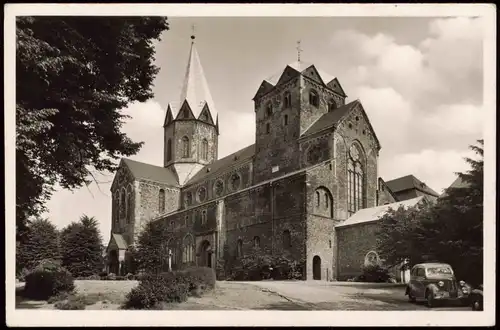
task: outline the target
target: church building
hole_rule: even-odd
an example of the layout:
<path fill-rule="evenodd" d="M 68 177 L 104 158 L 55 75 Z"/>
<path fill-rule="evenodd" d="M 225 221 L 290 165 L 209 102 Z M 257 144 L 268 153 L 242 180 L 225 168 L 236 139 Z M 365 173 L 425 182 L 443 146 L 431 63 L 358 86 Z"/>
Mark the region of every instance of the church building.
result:
<path fill-rule="evenodd" d="M 304 279 L 343 280 L 359 274 L 364 264 L 378 260 L 373 232 L 377 217 L 390 207 L 400 204 L 408 206 L 437 198 L 438 194 L 412 175 L 386 182 L 378 177 L 378 159 L 381 145 L 360 100 L 349 101 L 338 79 L 322 71 L 314 65 L 299 61 L 286 65 L 276 74 L 264 79 L 253 97 L 255 114 L 255 143 L 222 158 L 218 157 L 219 129 L 230 130 L 230 127 L 219 127 L 219 116 L 223 117 L 211 96 L 193 37 L 180 102 L 168 104 L 163 126 L 164 130 L 163 167 L 122 158 L 112 185 L 112 221 L 111 238 L 107 248 L 110 272 L 119 272 L 120 262 L 127 258 L 127 249 L 135 243 L 142 227 L 147 221 L 163 221 L 168 227 L 169 235 L 163 244 L 166 251 L 171 251 L 171 262 L 173 270 L 193 264 L 212 267 L 228 253 L 237 258 L 256 247 L 269 254 L 287 253 L 305 262 Z"/>

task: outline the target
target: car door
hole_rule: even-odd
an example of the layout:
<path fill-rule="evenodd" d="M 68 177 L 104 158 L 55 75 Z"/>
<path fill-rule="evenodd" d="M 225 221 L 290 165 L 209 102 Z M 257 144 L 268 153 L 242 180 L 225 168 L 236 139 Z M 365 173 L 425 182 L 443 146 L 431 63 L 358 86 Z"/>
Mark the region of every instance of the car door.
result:
<path fill-rule="evenodd" d="M 416 288 L 416 277 L 417 279 L 416 272 L 417 268 L 415 266 L 411 271 L 410 275 L 410 279 L 408 284 L 412 293 L 413 296 L 415 296 Z"/>
<path fill-rule="evenodd" d="M 414 294 L 416 298 L 424 298 L 425 292 L 425 269 L 422 267 L 418 267 L 415 271 L 415 279 Z"/>

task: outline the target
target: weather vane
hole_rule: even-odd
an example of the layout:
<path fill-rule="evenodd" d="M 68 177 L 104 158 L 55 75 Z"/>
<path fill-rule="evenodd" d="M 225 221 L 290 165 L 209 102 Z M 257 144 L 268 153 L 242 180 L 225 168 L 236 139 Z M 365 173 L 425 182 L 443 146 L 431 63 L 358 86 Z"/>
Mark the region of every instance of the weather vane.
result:
<path fill-rule="evenodd" d="M 300 46 L 301 45 L 301 41 L 299 41 L 301 40 L 297 41 L 297 46 L 296 50 L 297 49 L 298 60 L 300 63 L 300 55 L 302 50 Z"/>

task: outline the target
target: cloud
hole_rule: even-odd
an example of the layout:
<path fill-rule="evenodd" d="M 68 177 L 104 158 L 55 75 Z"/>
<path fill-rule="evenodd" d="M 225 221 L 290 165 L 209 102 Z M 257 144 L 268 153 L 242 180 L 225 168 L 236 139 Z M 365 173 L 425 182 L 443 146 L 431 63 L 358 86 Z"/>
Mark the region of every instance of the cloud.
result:
<path fill-rule="evenodd" d="M 430 149 L 426 149 L 416 153 L 401 154 L 393 158 L 381 157 L 379 162 L 380 170 L 380 176 L 387 181 L 399 177 L 412 174 L 424 182 L 438 193 L 442 193 L 442 190 L 448 187 L 456 178 L 455 172 L 461 172 L 469 170 L 469 165 L 465 162 L 464 157 L 469 157 L 476 158 L 473 152 L 469 150 L 452 150 L 438 151 Z"/>
<path fill-rule="evenodd" d="M 219 144 L 219 158 L 222 158 L 247 146 L 255 143 L 255 114 L 252 112 L 228 112 L 219 118 L 220 131 L 220 135 L 218 140 Z"/>

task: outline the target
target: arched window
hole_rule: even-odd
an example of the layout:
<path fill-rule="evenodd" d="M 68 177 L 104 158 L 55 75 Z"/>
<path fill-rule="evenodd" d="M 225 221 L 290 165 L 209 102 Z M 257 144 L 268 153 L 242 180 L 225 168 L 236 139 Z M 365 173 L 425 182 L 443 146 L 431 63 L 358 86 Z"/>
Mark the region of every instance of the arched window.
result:
<path fill-rule="evenodd" d="M 328 112 L 330 112 L 336 109 L 337 107 L 336 103 L 332 98 L 330 101 L 329 99 L 328 106 Z"/>
<path fill-rule="evenodd" d="M 167 144 L 167 161 L 170 161 L 172 158 L 172 143 L 171 139 L 168 139 Z"/>
<path fill-rule="evenodd" d="M 272 115 L 273 111 L 272 103 L 269 102 L 266 106 L 266 114 L 268 117 Z"/>
<path fill-rule="evenodd" d="M 284 108 L 290 108 L 291 106 L 291 96 L 290 92 L 285 92 L 284 95 L 284 104 L 283 102 Z"/>
<path fill-rule="evenodd" d="M 190 206 L 192 203 L 192 192 L 187 192 L 186 194 L 186 198 L 185 203 L 186 201 L 186 206 Z"/>
<path fill-rule="evenodd" d="M 159 194 L 159 212 L 162 213 L 165 211 L 165 191 L 164 189 L 160 189 Z"/>
<path fill-rule="evenodd" d="M 187 158 L 190 157 L 190 149 L 189 138 L 186 136 L 185 135 L 182 139 L 182 146 L 183 154 L 183 158 Z"/>
<path fill-rule="evenodd" d="M 316 191 L 316 205 L 319 206 L 320 206 L 320 192 L 318 191 Z"/>
<path fill-rule="evenodd" d="M 378 255 L 375 251 L 371 251 L 367 253 L 365 257 L 364 264 L 366 266 L 372 266 L 379 265 L 380 263 L 380 259 Z"/>
<path fill-rule="evenodd" d="M 194 261 L 194 244 L 192 236 L 188 234 L 189 235 L 186 235 L 183 241 L 183 254 L 182 259 L 183 263 L 190 263 Z"/>
<path fill-rule="evenodd" d="M 289 230 L 285 230 L 283 233 L 283 248 L 287 249 L 287 248 L 291 247 L 291 235 Z"/>
<path fill-rule="evenodd" d="M 323 187 L 319 187 L 315 192 L 316 196 L 316 204 L 314 209 L 314 213 L 317 215 L 324 216 L 324 217 L 333 218 L 333 199 L 331 194 L 327 188 Z M 323 203 L 322 198 L 324 198 L 324 202 Z"/>
<path fill-rule="evenodd" d="M 243 255 L 243 243 L 241 239 L 238 239 L 237 244 L 237 255 L 238 257 L 242 257 Z"/>
<path fill-rule="evenodd" d="M 285 126 L 288 125 L 288 115 L 284 115 L 284 124 Z"/>
<path fill-rule="evenodd" d="M 360 163 L 359 151 L 356 145 L 352 145 L 350 149 L 350 156 L 348 160 L 348 211 L 350 215 L 354 214 L 357 210 L 364 208 L 364 174 L 361 162 Z"/>
<path fill-rule="evenodd" d="M 309 95 L 309 103 L 314 106 L 317 107 L 319 106 L 319 98 L 318 93 L 314 90 L 310 90 Z"/>
<path fill-rule="evenodd" d="M 270 123 L 267 123 L 266 126 L 266 133 L 269 134 L 270 132 Z"/>
<path fill-rule="evenodd" d="M 202 159 L 204 160 L 208 160 L 208 141 L 205 139 L 203 139 L 202 144 Z"/>
<path fill-rule="evenodd" d="M 254 248 L 259 248 L 260 246 L 260 238 L 258 236 L 254 236 L 253 240 L 253 244 Z"/>
<path fill-rule="evenodd" d="M 133 207 L 134 197 L 132 185 L 129 185 L 127 188 L 127 223 L 131 223 L 133 221 L 134 211 L 134 205 Z"/>

